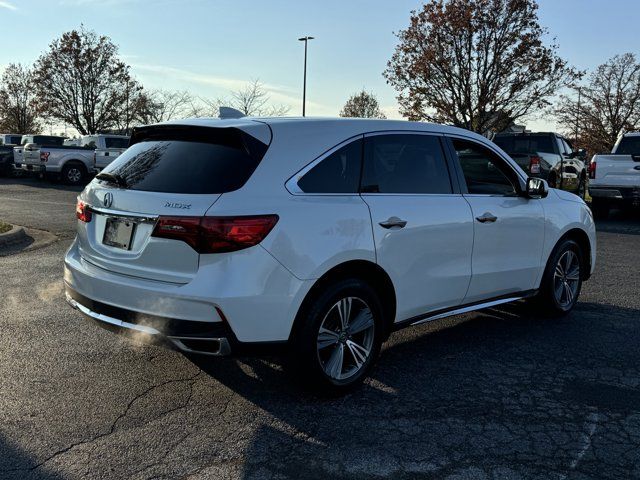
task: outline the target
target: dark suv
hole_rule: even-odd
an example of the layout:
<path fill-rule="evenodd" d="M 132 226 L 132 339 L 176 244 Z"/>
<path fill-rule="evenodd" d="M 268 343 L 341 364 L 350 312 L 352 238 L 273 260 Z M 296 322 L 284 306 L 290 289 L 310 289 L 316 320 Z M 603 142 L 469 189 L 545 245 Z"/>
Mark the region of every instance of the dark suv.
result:
<path fill-rule="evenodd" d="M 507 153 L 530 175 L 546 179 L 552 187 L 572 191 L 583 198 L 587 189 L 587 173 L 584 150 L 575 150 L 567 139 L 557 133 L 545 132 L 537 133 L 503 133 L 496 135 L 493 141 Z"/>

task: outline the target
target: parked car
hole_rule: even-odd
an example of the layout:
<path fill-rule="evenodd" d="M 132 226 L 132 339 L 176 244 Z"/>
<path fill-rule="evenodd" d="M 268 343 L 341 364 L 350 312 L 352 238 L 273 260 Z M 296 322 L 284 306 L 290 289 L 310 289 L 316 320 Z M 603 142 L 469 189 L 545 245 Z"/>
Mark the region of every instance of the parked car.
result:
<path fill-rule="evenodd" d="M 100 134 L 96 135 L 82 136 L 80 145 L 91 147 L 95 149 L 94 160 L 94 172 L 96 173 L 101 171 L 127 149 L 129 142 L 129 136 Z"/>
<path fill-rule="evenodd" d="M 0 175 L 4 176 L 8 176 L 13 172 L 14 168 L 13 150 L 13 146 L 0 145 Z"/>
<path fill-rule="evenodd" d="M 162 341 L 185 352 L 222 355 L 258 347 L 284 347 L 303 376 L 320 388 L 343 390 L 355 385 L 369 372 L 384 340 L 396 329 L 529 297 L 547 314 L 564 315 L 575 306 L 583 282 L 593 273 L 596 257 L 596 237 L 591 212 L 583 200 L 567 192 L 548 188 L 543 179 L 529 178 L 517 164 L 486 138 L 456 127 L 410 122 L 355 119 L 241 119 L 232 120 L 199 119 L 135 128 L 129 149 L 94 178 L 79 196 L 77 205 L 78 233 L 65 258 L 64 280 L 67 302 L 101 325 L 150 340 Z"/>
<path fill-rule="evenodd" d="M 545 132 L 527 133 L 503 133 L 495 135 L 494 142 L 504 150 L 529 175 L 547 180 L 550 186 L 574 192 L 583 199 L 588 187 L 588 181 L 585 152 L 584 150 L 575 150 L 568 139 L 556 133 Z"/>
<path fill-rule="evenodd" d="M 64 137 L 32 135 L 22 137 L 23 148 L 20 161 L 22 169 L 29 172 L 36 172 L 46 175 L 60 177 L 66 184 L 77 185 L 82 184 L 93 171 L 94 159 L 94 150 L 88 147 L 63 145 Z M 18 154 L 14 153 L 14 159 Z"/>
<path fill-rule="evenodd" d="M 22 135 L 20 134 L 0 134 L 0 145 L 19 145 L 21 140 Z"/>
<path fill-rule="evenodd" d="M 592 208 L 597 216 L 606 218 L 612 206 L 640 206 L 640 133 L 627 133 L 620 138 L 609 155 L 595 155 L 592 159 L 589 169 L 590 184 L 589 191 L 592 198 Z"/>

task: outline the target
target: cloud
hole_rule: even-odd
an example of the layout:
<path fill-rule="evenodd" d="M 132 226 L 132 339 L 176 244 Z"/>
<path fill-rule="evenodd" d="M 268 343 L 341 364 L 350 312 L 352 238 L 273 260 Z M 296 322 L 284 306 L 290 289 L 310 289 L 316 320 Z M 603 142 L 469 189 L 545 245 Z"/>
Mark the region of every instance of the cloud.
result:
<path fill-rule="evenodd" d="M 18 8 L 12 4 L 7 1 L 1 0 L 0 1 L 0 8 L 3 8 L 8 9 L 14 11 L 16 11 Z"/>
<path fill-rule="evenodd" d="M 228 91 L 228 95 L 232 92 L 246 87 L 253 79 L 241 79 L 204 74 L 184 69 L 161 65 L 143 64 L 132 62 L 131 67 L 136 71 L 141 73 L 167 77 L 183 82 L 224 89 Z M 281 103 L 297 110 L 301 104 L 301 95 L 297 89 L 289 86 L 266 83 L 261 81 L 262 86 L 269 94 L 273 103 Z M 312 107 L 315 113 L 325 115 L 336 115 L 335 108 L 319 103 L 307 100 L 307 108 Z"/>

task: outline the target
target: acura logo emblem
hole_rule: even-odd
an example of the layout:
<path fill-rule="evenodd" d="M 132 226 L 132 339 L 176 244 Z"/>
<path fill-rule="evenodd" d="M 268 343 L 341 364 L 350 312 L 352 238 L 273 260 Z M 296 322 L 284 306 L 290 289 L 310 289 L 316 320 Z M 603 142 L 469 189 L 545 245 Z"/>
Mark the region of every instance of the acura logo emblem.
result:
<path fill-rule="evenodd" d="M 104 195 L 103 202 L 104 207 L 109 208 L 112 206 L 113 200 L 113 194 L 109 192 Z"/>

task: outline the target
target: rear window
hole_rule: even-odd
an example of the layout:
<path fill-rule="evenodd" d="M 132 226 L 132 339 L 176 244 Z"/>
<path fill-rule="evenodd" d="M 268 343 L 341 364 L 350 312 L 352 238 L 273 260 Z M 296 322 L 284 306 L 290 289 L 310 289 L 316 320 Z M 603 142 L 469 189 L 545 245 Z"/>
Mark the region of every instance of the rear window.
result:
<path fill-rule="evenodd" d="M 121 177 L 128 189 L 134 190 L 188 194 L 209 194 L 230 192 L 243 186 L 253 173 L 268 148 L 265 144 L 237 129 L 219 129 L 192 127 L 188 128 L 179 127 L 168 129 L 144 130 L 134 134 L 133 144 L 103 171 Z"/>
<path fill-rule="evenodd" d="M 527 135 L 525 136 L 510 136 L 496 137 L 494 142 L 507 153 L 525 153 L 529 154 L 544 153 L 554 153 L 553 138 L 548 135 Z"/>
<path fill-rule="evenodd" d="M 105 145 L 107 149 L 112 148 L 127 148 L 129 144 L 129 139 L 127 138 L 111 138 L 107 137 L 106 139 L 105 137 Z"/>
<path fill-rule="evenodd" d="M 629 155 L 640 155 L 640 136 L 631 136 L 627 137 L 623 137 L 620 142 L 616 150 L 616 154 Z"/>
<path fill-rule="evenodd" d="M 57 146 L 63 146 L 64 141 L 64 137 L 42 136 L 33 136 L 33 143 L 42 146 L 50 146 L 54 147 Z"/>

